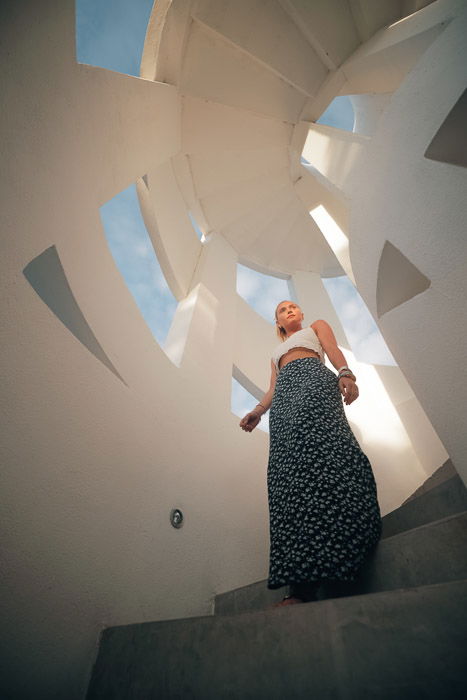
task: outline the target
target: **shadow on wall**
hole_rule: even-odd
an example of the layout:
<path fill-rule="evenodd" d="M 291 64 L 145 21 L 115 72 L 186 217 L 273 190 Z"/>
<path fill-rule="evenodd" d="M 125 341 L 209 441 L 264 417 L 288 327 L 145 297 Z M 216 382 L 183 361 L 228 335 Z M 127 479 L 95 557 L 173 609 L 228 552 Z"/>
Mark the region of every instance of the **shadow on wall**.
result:
<path fill-rule="evenodd" d="M 397 248 L 390 242 L 386 241 L 379 261 L 377 283 L 377 313 L 379 318 L 385 313 L 427 290 L 431 286 L 431 281 Z"/>
<path fill-rule="evenodd" d="M 42 300 L 56 316 L 90 352 L 118 377 L 124 384 L 128 386 L 108 357 L 91 329 L 74 296 L 67 278 L 55 244 L 36 257 L 24 268 L 23 273 L 25 277 Z"/>
<path fill-rule="evenodd" d="M 447 116 L 432 140 L 424 155 L 426 158 L 456 165 L 467 167 L 467 140 L 465 136 L 465 126 L 467 123 L 467 90 L 465 90 Z"/>

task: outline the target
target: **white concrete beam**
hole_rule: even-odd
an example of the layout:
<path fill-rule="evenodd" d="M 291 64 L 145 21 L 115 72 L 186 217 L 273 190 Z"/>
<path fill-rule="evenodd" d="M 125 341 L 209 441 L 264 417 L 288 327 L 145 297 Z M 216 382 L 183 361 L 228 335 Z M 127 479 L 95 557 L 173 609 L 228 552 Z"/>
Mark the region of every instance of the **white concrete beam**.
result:
<path fill-rule="evenodd" d="M 398 21 L 372 35 L 340 68 L 346 80 L 339 94 L 378 93 L 394 92 L 430 45 L 439 35 L 453 16 L 452 2 L 445 2 L 434 3 L 416 13 Z"/>
<path fill-rule="evenodd" d="M 183 299 L 189 291 L 192 278 L 201 250 L 201 244 L 191 223 L 173 172 L 172 163 L 169 161 L 149 171 L 145 182 L 141 178 L 138 182 L 138 195 L 145 224 L 154 246 L 159 263 L 169 286 L 177 300 Z"/>
<path fill-rule="evenodd" d="M 247 178 L 233 187 L 225 187 L 214 194 L 205 197 L 200 201 L 211 227 L 218 230 L 245 215 L 250 211 L 254 212 L 261 204 L 262 198 L 268 198 L 290 187 L 289 169 L 285 166 L 282 170 L 272 175 L 253 178 Z"/>
<path fill-rule="evenodd" d="M 174 87 L 112 72 L 101 68 L 77 64 L 76 69 L 77 73 L 73 78 L 73 90 L 74 98 L 67 113 L 63 115 L 63 134 L 67 135 L 68 148 L 76 147 L 79 152 L 80 173 L 95 190 L 97 201 L 102 204 L 158 164 L 167 160 L 180 149 L 180 100 Z M 74 107 L 75 99 L 86 105 L 86 112 L 84 119 Z M 114 143 L 119 143 L 120 148 L 115 150 Z M 70 153 L 70 162 L 74 161 Z"/>
<path fill-rule="evenodd" d="M 271 372 L 270 361 L 273 350 L 280 342 L 275 331 L 275 327 L 272 323 L 274 316 L 274 300 L 271 300 L 271 323 L 269 323 L 261 316 L 241 297 L 237 293 L 236 300 L 236 319 L 233 350 L 233 364 L 251 382 L 246 387 L 259 401 L 269 388 Z"/>
<path fill-rule="evenodd" d="M 337 0 L 315 0 L 311 3 L 307 0 L 278 0 L 282 6 L 286 10 L 302 33 L 321 59 L 323 63 L 329 70 L 334 71 L 356 49 L 360 42 L 354 23 L 353 17 L 348 5 Z"/>
<path fill-rule="evenodd" d="M 220 38 L 243 52 L 250 60 L 255 61 L 306 95 L 314 94 L 327 73 L 328 69 L 320 57 L 305 38 L 303 34 L 277 1 L 265 3 L 261 0 L 217 0 L 214 4 L 209 0 L 196 0 L 193 11 L 194 19 L 218 34 Z"/>
<path fill-rule="evenodd" d="M 154 3 L 149 20 L 146 32 L 146 39 L 144 43 L 140 69 L 140 76 L 145 79 L 155 81 L 168 82 L 176 85 L 175 81 L 166 80 L 160 65 L 167 57 L 168 52 L 171 56 L 172 63 L 178 57 L 179 53 L 180 40 L 172 43 L 170 52 L 161 50 L 162 38 L 166 39 L 167 35 L 170 34 L 171 24 L 170 20 L 173 13 L 173 8 L 180 5 L 172 0 L 160 0 Z M 185 4 L 187 16 L 189 12 L 189 4 Z"/>
<path fill-rule="evenodd" d="M 234 188 L 246 180 L 251 180 L 255 178 L 272 177 L 283 172 L 289 166 L 288 149 L 282 145 L 265 149 L 232 149 L 230 144 L 226 144 L 226 148 L 215 153 L 209 152 L 204 154 L 195 153 L 188 156 L 191 171 L 198 195 L 200 199 L 213 195 L 218 191 L 228 188 Z"/>
<path fill-rule="evenodd" d="M 203 155 L 225 150 L 227 146 L 233 150 L 250 149 L 276 148 L 281 145 L 287 146 L 292 136 L 293 126 L 278 119 L 273 119 L 241 109 L 227 105 L 220 104 L 203 99 L 185 96 L 182 100 L 182 152 L 189 154 L 196 153 Z"/>
<path fill-rule="evenodd" d="M 306 166 L 302 166 L 302 171 L 300 179 L 294 185 L 295 191 L 303 203 L 307 211 L 309 211 L 320 205 L 325 206 L 327 210 L 342 230 L 349 236 L 349 220 L 350 204 L 349 200 L 345 198 L 340 190 L 334 186 L 317 171 Z"/>
<path fill-rule="evenodd" d="M 181 367 L 183 371 L 204 377 L 209 384 L 212 401 L 211 411 L 230 410 L 231 381 L 232 377 L 235 308 L 236 304 L 237 254 L 222 236 L 212 233 L 202 247 L 201 254 L 192 279 L 190 297 L 194 307 L 190 309 L 190 304 L 181 306 L 177 311 L 172 325 L 176 328 L 179 324 L 178 314 L 189 315 L 190 320 L 185 338 Z M 175 332 L 171 331 L 169 343 L 175 343 Z M 180 325 L 186 333 L 187 323 L 183 320 Z"/>
<path fill-rule="evenodd" d="M 359 166 L 369 140 L 367 137 L 331 127 L 315 124 L 311 124 L 303 151 L 303 157 L 331 183 L 345 194 L 348 194 L 353 173 Z"/>
<path fill-rule="evenodd" d="M 349 0 L 350 7 L 358 33 L 362 42 L 365 42 L 377 32 L 381 28 L 399 19 L 402 15 L 402 0 Z"/>
<path fill-rule="evenodd" d="M 239 108 L 285 121 L 295 123 L 306 101 L 307 96 L 273 73 L 269 69 L 251 58 L 242 51 L 196 21 L 192 26 L 187 44 L 180 84 L 180 90 L 182 94 L 206 99 Z M 211 70 L 214 65 L 216 70 Z"/>

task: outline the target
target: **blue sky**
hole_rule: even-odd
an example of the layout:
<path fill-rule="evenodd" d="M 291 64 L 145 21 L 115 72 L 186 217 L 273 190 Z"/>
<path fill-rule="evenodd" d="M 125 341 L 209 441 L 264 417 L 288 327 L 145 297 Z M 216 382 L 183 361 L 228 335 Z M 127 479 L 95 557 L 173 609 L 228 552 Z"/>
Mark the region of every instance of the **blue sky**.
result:
<path fill-rule="evenodd" d="M 138 76 L 145 34 L 153 3 L 153 0 L 76 0 L 76 54 L 78 62 L 104 67 L 115 71 Z"/>
<path fill-rule="evenodd" d="M 132 185 L 104 205 L 100 211 L 106 238 L 116 263 L 157 342 L 163 345 L 177 304 L 166 283 L 141 216 L 135 186 Z M 76 0 L 76 55 L 78 61 L 133 75 L 138 76 L 146 29 L 152 6 L 152 0 Z M 350 281 L 346 276 L 324 280 L 324 284 L 344 328 L 354 353 L 359 360 L 372 363 L 391 364 L 395 363 L 371 315 Z M 273 321 L 275 305 L 283 298 L 293 298 L 293 292 L 289 288 L 287 281 L 258 273 L 238 265 L 237 292 L 271 324 L 274 334 Z M 317 122 L 348 130 L 353 129 L 353 109 L 348 97 L 340 97 L 335 99 Z M 232 411 L 241 417 L 250 410 L 257 401 L 232 379 Z M 267 431 L 267 415 L 260 424 L 260 428 Z M 194 222 L 194 235 L 202 237 Z"/>
<path fill-rule="evenodd" d="M 352 131 L 354 124 L 354 111 L 350 99 L 346 96 L 342 96 L 340 97 L 336 97 L 317 121 L 317 123 Z"/>
<path fill-rule="evenodd" d="M 107 241 L 113 255 L 115 262 L 131 292 L 154 336 L 160 344 L 164 343 L 178 303 L 169 288 L 159 264 L 142 218 L 135 185 L 132 185 L 101 207 L 100 212 Z M 166 312 L 161 313 L 162 305 Z"/>

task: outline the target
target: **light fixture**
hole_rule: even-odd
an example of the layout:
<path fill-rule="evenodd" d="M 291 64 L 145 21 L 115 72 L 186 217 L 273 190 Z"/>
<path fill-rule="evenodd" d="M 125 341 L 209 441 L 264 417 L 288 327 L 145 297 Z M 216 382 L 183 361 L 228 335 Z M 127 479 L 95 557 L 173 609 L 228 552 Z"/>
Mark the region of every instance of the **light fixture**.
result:
<path fill-rule="evenodd" d="M 184 518 L 183 513 L 178 509 L 172 509 L 170 513 L 170 521 L 173 527 L 177 529 L 181 528 L 182 527 Z"/>

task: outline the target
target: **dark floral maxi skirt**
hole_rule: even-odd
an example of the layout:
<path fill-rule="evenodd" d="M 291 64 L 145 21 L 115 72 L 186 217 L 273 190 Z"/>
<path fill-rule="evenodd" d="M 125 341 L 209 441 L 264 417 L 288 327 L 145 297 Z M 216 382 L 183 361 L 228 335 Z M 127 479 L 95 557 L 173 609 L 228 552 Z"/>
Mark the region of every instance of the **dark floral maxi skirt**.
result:
<path fill-rule="evenodd" d="M 268 588 L 273 589 L 294 583 L 323 580 L 355 582 L 357 572 L 372 549 L 376 546 L 381 535 L 381 515 L 377 497 L 377 488 L 370 463 L 353 434 L 346 417 L 336 375 L 317 358 L 307 357 L 290 361 L 279 372 L 270 409 L 270 447 L 267 478 L 270 521 L 270 564 Z"/>

